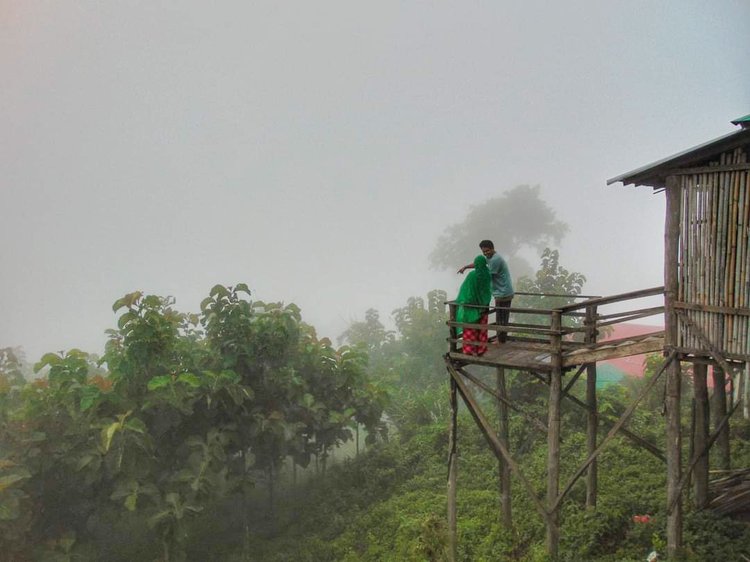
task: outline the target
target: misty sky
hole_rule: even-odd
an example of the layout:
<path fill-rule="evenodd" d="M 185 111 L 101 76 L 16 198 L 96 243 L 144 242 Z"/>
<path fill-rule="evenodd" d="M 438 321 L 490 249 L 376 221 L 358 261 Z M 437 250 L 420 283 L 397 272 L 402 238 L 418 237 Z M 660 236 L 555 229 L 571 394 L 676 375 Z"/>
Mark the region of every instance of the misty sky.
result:
<path fill-rule="evenodd" d="M 562 265 L 587 275 L 586 293 L 610 294 L 662 284 L 663 198 L 646 188 L 606 186 L 607 179 L 734 130 L 729 120 L 750 113 L 750 2 L 693 0 L 529 2 L 316 2 L 48 0 L 0 0 L 0 347 L 22 345 L 33 362 L 43 353 L 76 347 L 101 354 L 106 330 L 116 324 L 110 304 L 132 290 L 176 297 L 178 310 L 195 312 L 213 284 L 247 282 L 258 300 L 295 302 L 321 335 L 335 336 L 372 306 L 385 317 L 411 297 L 442 287 L 453 297 L 462 279 L 453 272 L 430 271 L 426 258 L 445 225 L 461 221 L 469 208 L 519 184 L 542 185 L 542 196 L 571 228 L 560 249 Z"/>

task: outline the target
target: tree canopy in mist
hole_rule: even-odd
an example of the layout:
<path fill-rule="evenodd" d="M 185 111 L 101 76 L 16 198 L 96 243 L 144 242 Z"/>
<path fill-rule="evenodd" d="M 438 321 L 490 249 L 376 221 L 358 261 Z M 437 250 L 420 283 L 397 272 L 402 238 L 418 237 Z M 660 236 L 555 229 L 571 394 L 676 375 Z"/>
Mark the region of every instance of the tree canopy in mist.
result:
<path fill-rule="evenodd" d="M 478 245 L 481 240 L 488 239 L 492 240 L 497 251 L 509 261 L 515 277 L 530 271 L 530 266 L 517 254 L 524 249 L 531 248 L 541 252 L 546 247 L 553 244 L 559 244 L 568 230 L 568 225 L 557 219 L 555 212 L 547 203 L 540 198 L 540 186 L 519 185 L 497 197 L 473 206 L 462 221 L 448 226 L 440 236 L 429 258 L 431 266 L 436 269 L 453 269 L 470 262 L 470 258 L 478 253 Z M 512 267 L 514 263 L 520 267 Z"/>

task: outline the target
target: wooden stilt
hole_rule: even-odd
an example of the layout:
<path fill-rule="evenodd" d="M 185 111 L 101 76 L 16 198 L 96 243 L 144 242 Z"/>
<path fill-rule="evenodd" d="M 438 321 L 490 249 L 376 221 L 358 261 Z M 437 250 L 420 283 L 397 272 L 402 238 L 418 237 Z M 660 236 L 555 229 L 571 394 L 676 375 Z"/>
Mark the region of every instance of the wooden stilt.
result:
<path fill-rule="evenodd" d="M 504 446 L 506 450 L 510 450 L 509 424 L 509 415 L 507 389 L 505 374 L 505 369 L 502 367 L 498 367 L 496 373 L 496 388 L 498 395 L 504 399 L 498 401 L 498 439 Z M 498 460 L 498 476 L 500 503 L 500 521 L 503 526 L 508 529 L 512 528 L 512 507 L 511 484 L 511 470 L 509 464 L 503 460 Z"/>
<path fill-rule="evenodd" d="M 562 386 L 562 373 L 559 347 L 561 343 L 561 336 L 553 335 L 551 339 L 553 352 L 552 357 L 556 364 L 550 374 L 548 410 L 548 471 L 547 494 L 548 517 L 546 531 L 546 549 L 550 558 L 555 559 L 558 553 L 560 533 L 559 508 L 556 504 L 559 489 L 560 467 L 561 410 Z M 560 311 L 554 311 L 551 318 L 551 328 L 553 332 L 560 330 L 562 325 Z M 554 353 L 557 346 L 558 352 Z"/>
<path fill-rule="evenodd" d="M 587 381 L 586 396 L 588 408 L 587 419 L 587 455 L 591 455 L 597 449 L 598 420 L 597 399 L 596 390 L 597 374 L 596 363 L 587 366 Z M 586 483 L 586 507 L 592 509 L 596 507 L 597 499 L 598 477 L 598 469 L 597 460 L 594 459 L 587 470 Z"/>
<path fill-rule="evenodd" d="M 719 424 L 726 414 L 727 410 L 726 391 L 726 378 L 725 373 L 722 368 L 714 367 L 712 376 L 713 380 L 713 394 L 711 402 L 711 416 L 713 420 L 714 429 L 717 429 Z M 719 433 L 716 444 L 717 450 L 717 468 L 724 470 L 730 470 L 729 428 L 728 423 Z"/>
<path fill-rule="evenodd" d="M 680 418 L 681 369 L 679 360 L 671 362 L 667 370 L 666 397 L 666 411 L 667 425 L 666 429 L 667 441 L 666 447 L 667 461 L 667 504 L 673 508 L 667 512 L 667 547 L 669 559 L 677 559 L 682 546 L 682 504 L 679 491 L 679 483 L 681 479 L 681 441 Z"/>
<path fill-rule="evenodd" d="M 548 518 L 548 514 L 543 503 L 537 495 L 533 485 L 525 476 L 517 463 L 512 457 L 509 452 L 499 440 L 487 418 L 482 411 L 472 393 L 463 380 L 461 376 L 449 360 L 445 363 L 463 401 L 492 450 L 498 459 L 503 459 L 510 467 L 513 473 L 519 480 L 527 492 L 534 506 L 542 518 L 546 522 Z"/>
<path fill-rule="evenodd" d="M 457 558 L 457 521 L 456 498 L 457 470 L 457 412 L 458 408 L 456 383 L 451 377 L 450 386 L 450 394 L 451 422 L 449 436 L 449 459 L 448 461 L 449 469 L 447 489 L 447 497 L 448 501 L 447 512 L 449 532 L 449 550 L 450 562 L 455 562 Z"/>
<path fill-rule="evenodd" d="M 698 458 L 694 471 L 694 479 L 695 507 L 700 510 L 708 504 L 708 488 L 709 460 L 708 453 L 705 449 L 709 433 L 709 417 L 707 385 L 707 364 L 695 364 L 693 368 L 694 378 L 694 395 L 695 399 L 694 422 L 695 430 L 693 444 L 694 455 Z"/>
<path fill-rule="evenodd" d="M 681 386 L 681 371 L 679 359 L 669 362 L 667 369 L 666 396 L 666 416 L 667 498 L 667 505 L 673 507 L 667 514 L 667 549 L 669 559 L 675 559 L 682 546 L 682 507 L 678 491 L 681 474 L 680 390 Z M 676 176 L 668 176 L 666 183 L 665 257 L 665 350 L 670 351 L 676 348 L 680 340 L 679 327 L 675 313 L 674 302 L 678 295 L 679 285 L 679 271 L 678 267 L 680 224 L 680 206 L 682 191 L 681 184 Z"/>
<path fill-rule="evenodd" d="M 548 422 L 549 431 L 548 436 L 548 467 L 547 506 L 554 506 L 559 489 L 560 465 L 560 445 L 561 423 L 560 412 L 561 392 L 561 370 L 555 369 L 551 374 L 549 391 Z M 548 554 L 553 560 L 557 557 L 560 533 L 559 506 L 549 510 L 546 535 L 546 545 Z"/>

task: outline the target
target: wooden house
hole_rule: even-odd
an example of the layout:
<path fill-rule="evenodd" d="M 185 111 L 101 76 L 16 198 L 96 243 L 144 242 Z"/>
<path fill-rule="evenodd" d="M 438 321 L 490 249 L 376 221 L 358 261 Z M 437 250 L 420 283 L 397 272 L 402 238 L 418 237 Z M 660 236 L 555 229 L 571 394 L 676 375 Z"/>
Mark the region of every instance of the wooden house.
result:
<path fill-rule="evenodd" d="M 650 187 L 666 196 L 664 286 L 604 297 L 583 297 L 579 295 L 534 295 L 544 302 L 564 301 L 551 307 L 512 307 L 513 319 L 507 326 L 457 323 L 458 304 L 450 301 L 450 348 L 445 358 L 450 377 L 452 418 L 449 452 L 448 517 L 453 557 L 456 552 L 456 431 L 457 397 L 461 397 L 500 463 L 501 521 L 511 525 L 510 475 L 513 471 L 546 525 L 548 554 L 557 557 L 560 533 L 559 512 L 562 501 L 579 478 L 586 476 L 586 507 L 596 506 L 597 457 L 616 435 L 624 436 L 667 464 L 667 528 L 669 557 L 678 556 L 682 541 L 682 495 L 692 477 L 697 508 L 709 506 L 708 453 L 712 445 L 719 447 L 728 465 L 728 421 L 738 404 L 726 400 L 724 378 L 736 376 L 740 382 L 750 360 L 750 115 L 732 122 L 741 128 L 729 134 L 612 179 L 607 182 Z M 509 415 L 527 415 L 520 406 L 507 400 L 505 369 L 521 370 L 549 385 L 548 420 L 528 419 L 547 433 L 548 457 L 546 497 L 538 498 L 509 448 Z M 609 419 L 597 409 L 596 362 L 650 352 L 663 352 L 665 361 L 619 419 Z M 560 483 L 561 400 L 568 400 L 587 411 L 587 458 L 563 487 Z M 665 451 L 627 429 L 627 422 L 640 401 L 665 373 L 667 377 L 665 399 L 667 447 Z M 683 464 L 680 422 L 681 362 L 692 362 L 695 398 L 695 430 L 692 459 Z M 457 330 L 465 327 L 507 333 L 507 342 L 479 356 L 465 353 Z M 603 327 L 663 314 L 666 329 L 622 339 L 603 339 Z M 473 393 L 478 388 L 498 400 L 499 428 L 492 427 Z M 497 375 L 493 384 L 466 369 L 469 364 L 494 367 Z M 586 401 L 577 399 L 568 392 L 585 373 Z M 709 408 L 706 377 L 708 364 L 714 367 L 714 395 Z M 637 306 L 639 299 L 663 296 L 663 306 Z M 599 440 L 599 429 L 608 428 L 607 436 Z M 709 435 L 709 413 L 715 424 Z"/>
<path fill-rule="evenodd" d="M 750 180 L 750 114 L 731 122 L 740 128 L 729 134 L 611 179 L 607 184 L 620 183 L 626 185 L 647 186 L 666 195 L 664 275 L 665 283 L 665 352 L 675 357 L 667 372 L 666 412 L 667 422 L 667 536 L 669 557 L 677 557 L 682 544 L 682 490 L 690 475 L 694 477 L 696 507 L 703 508 L 709 505 L 709 449 L 717 441 L 721 454 L 722 468 L 729 469 L 728 422 L 739 401 L 730 403 L 728 412 L 725 391 L 725 375 L 739 382 L 739 397 L 744 394 L 743 387 L 747 385 L 747 366 L 750 361 Z M 693 381 L 695 397 L 693 455 L 686 468 L 681 459 L 680 403 L 681 361 L 693 362 Z M 714 401 L 709 407 L 707 388 L 707 364 L 714 365 Z M 709 420 L 713 408 L 714 432 L 709 436 Z"/>

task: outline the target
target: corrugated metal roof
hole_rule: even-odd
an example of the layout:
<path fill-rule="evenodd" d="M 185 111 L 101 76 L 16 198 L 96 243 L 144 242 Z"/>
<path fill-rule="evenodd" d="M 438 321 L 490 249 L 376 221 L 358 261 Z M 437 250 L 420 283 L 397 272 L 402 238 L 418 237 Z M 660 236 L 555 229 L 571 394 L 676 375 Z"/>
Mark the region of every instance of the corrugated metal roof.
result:
<path fill-rule="evenodd" d="M 703 161 L 739 146 L 750 142 L 750 128 L 743 128 L 681 152 L 618 176 L 607 180 L 607 185 L 620 182 L 624 184 L 644 185 L 656 188 L 665 187 L 667 172 L 677 168 L 700 164 Z M 746 116 L 750 119 L 750 115 Z"/>

